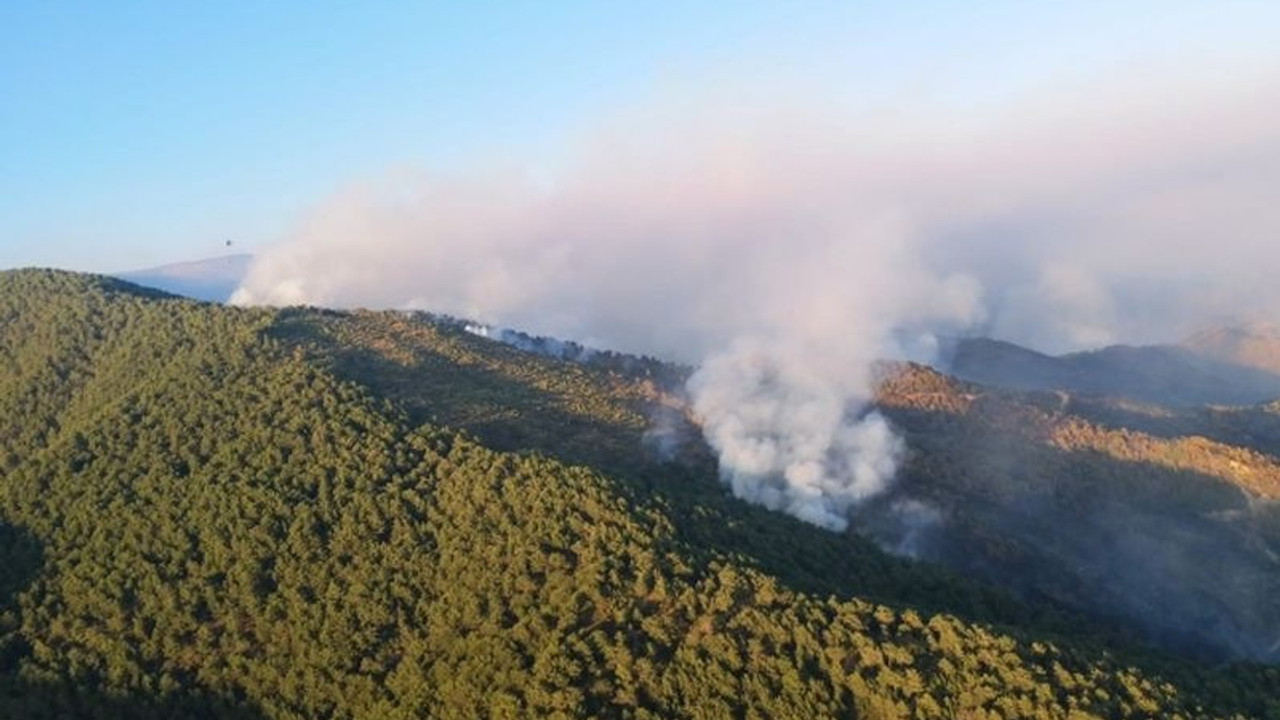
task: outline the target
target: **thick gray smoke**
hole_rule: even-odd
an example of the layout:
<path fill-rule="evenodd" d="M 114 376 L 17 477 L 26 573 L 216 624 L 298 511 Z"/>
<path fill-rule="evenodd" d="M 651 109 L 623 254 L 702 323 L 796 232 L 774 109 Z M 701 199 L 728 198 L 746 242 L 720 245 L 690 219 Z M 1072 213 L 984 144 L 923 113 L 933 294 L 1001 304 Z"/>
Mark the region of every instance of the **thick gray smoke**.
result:
<path fill-rule="evenodd" d="M 598 136 L 553 182 L 537 184 L 510 177 L 397 178 L 343 192 L 323 205 L 284 242 L 259 255 L 235 303 L 420 308 L 619 350 L 664 355 L 700 366 L 689 386 L 695 411 L 735 494 L 823 526 L 841 530 L 852 505 L 883 490 L 892 478 L 903 446 L 883 418 L 867 412 L 873 360 L 930 348 L 932 334 L 979 330 L 1052 350 L 1122 340 L 1162 339 L 1215 315 L 1280 307 L 1280 286 L 1266 276 L 1280 258 L 1280 107 L 1274 85 L 1258 84 L 1241 93 L 1206 93 L 1125 106 L 1116 92 L 1103 110 L 1095 97 L 1042 99 L 956 130 L 947 118 L 897 116 L 888 122 L 837 111 L 702 111 L 685 120 L 620 123 Z"/>

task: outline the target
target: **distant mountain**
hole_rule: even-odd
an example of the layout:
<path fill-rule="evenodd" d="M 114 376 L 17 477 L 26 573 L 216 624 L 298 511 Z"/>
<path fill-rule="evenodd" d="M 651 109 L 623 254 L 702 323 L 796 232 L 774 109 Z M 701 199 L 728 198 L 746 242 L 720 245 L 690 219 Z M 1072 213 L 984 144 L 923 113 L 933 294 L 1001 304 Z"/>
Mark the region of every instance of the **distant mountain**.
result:
<path fill-rule="evenodd" d="M 1120 396 L 1140 401 L 1179 406 L 1210 404 L 1250 405 L 1280 398 L 1280 335 L 1269 346 L 1257 335 L 1243 336 L 1227 330 L 1197 336 L 1183 345 L 1131 346 L 1118 345 L 1092 351 L 1050 356 L 1003 341 L 982 338 L 957 340 L 947 354 L 946 369 L 957 377 L 979 383 L 1023 390 L 1063 390 L 1088 394 Z"/>
<path fill-rule="evenodd" d="M 234 254 L 221 257 L 165 265 L 147 269 L 117 273 L 115 277 L 140 285 L 195 299 L 213 302 L 226 302 L 238 287 L 246 274 L 253 258 L 251 254 Z"/>
<path fill-rule="evenodd" d="M 1182 342 L 1181 346 L 1205 357 L 1240 366 L 1258 369 L 1280 374 L 1280 327 L 1267 322 L 1255 322 L 1242 325 L 1209 329 L 1193 335 Z"/>

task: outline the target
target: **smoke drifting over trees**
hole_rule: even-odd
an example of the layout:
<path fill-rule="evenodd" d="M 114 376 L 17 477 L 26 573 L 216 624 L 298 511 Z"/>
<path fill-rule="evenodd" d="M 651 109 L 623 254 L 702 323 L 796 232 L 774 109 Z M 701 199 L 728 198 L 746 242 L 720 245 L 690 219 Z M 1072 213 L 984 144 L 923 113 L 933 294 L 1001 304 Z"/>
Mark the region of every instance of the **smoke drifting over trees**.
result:
<path fill-rule="evenodd" d="M 893 476 L 902 444 L 881 417 L 866 412 L 873 360 L 900 355 L 927 360 L 937 333 L 983 332 L 1050 350 L 1165 339 L 1217 317 L 1273 311 L 1280 303 L 1280 287 L 1265 272 L 1280 259 L 1280 102 L 1274 80 L 1217 92 L 1129 93 L 1122 89 L 1005 107 L 982 123 L 896 113 L 889 121 L 847 111 L 713 110 L 662 122 L 650 116 L 606 128 L 551 182 L 535 183 L 508 176 L 402 178 L 345 190 L 321 206 L 283 242 L 259 256 L 235 303 L 422 308 L 625 351 L 658 354 L 699 365 L 689 387 L 694 407 L 735 494 L 826 527 L 842 529 L 850 505 L 881 492 Z"/>

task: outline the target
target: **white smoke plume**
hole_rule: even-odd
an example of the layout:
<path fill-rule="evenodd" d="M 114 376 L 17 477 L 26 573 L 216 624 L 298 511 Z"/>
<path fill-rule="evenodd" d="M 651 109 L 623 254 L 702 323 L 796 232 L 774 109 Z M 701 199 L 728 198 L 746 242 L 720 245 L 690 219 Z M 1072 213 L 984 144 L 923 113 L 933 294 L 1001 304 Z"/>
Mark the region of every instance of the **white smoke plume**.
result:
<path fill-rule="evenodd" d="M 1280 308 L 1280 286 L 1265 276 L 1280 258 L 1280 104 L 1274 83 L 1254 83 L 1246 92 L 1198 91 L 1135 104 L 1113 91 L 1103 112 L 1096 97 L 1041 98 L 956 130 L 947 117 L 895 115 L 889 120 L 829 108 L 803 113 L 762 103 L 748 113 L 740 105 L 657 122 L 652 116 L 606 128 L 550 183 L 523 182 L 519 177 L 399 178 L 343 192 L 324 204 L 284 242 L 260 255 L 234 302 L 420 308 L 619 350 L 663 355 L 699 365 L 688 389 L 706 437 L 720 456 L 723 477 L 737 495 L 830 529 L 843 529 L 850 506 L 883 490 L 892 479 L 903 445 L 883 419 L 867 409 L 873 360 L 908 352 L 897 341 L 974 328 L 1051 350 L 1177 332 L 1211 315 Z"/>
<path fill-rule="evenodd" d="M 855 503 L 881 492 L 896 470 L 903 445 L 883 418 L 874 412 L 858 418 L 869 399 L 863 361 L 844 365 L 811 358 L 810 353 L 827 354 L 825 346 L 805 348 L 774 342 L 762 343 L 756 338 L 741 338 L 727 350 L 710 356 L 689 382 L 694 408 L 710 444 L 718 451 L 723 474 L 737 496 L 824 527 L 840 530 L 846 527 L 848 512 Z"/>

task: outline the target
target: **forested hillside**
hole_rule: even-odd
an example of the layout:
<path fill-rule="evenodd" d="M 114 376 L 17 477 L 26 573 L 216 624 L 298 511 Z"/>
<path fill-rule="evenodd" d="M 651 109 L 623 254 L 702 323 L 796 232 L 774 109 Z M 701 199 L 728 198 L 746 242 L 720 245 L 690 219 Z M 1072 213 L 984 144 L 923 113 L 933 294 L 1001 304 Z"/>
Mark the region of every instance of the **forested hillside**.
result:
<path fill-rule="evenodd" d="M 912 452 L 893 491 L 862 511 L 863 526 L 892 547 L 909 531 L 912 553 L 1034 597 L 1048 597 L 1098 618 L 1141 630 L 1150 641 L 1178 651 L 1211 658 L 1280 659 L 1280 505 L 1279 417 L 1264 407 L 1175 409 L 1104 397 L 1051 393 L 1018 393 L 960 382 L 918 365 L 893 374 L 880 390 L 880 406 L 905 434 Z M 914 508 L 914 515 L 902 518 L 903 506 Z"/>
<path fill-rule="evenodd" d="M 712 459 L 689 435 L 676 455 L 655 451 L 653 428 L 684 423 L 667 378 L 623 363 L 575 364 L 523 354 L 453 327 L 388 313 L 243 310 L 178 299 L 105 278 L 47 271 L 0 272 L 0 717 L 417 718 L 539 717 L 936 718 L 1280 718 L 1280 671 L 1263 665 L 1202 663 L 1145 648 L 1119 626 L 1088 621 L 1057 599 L 1025 600 L 934 567 L 889 556 L 858 534 L 834 534 L 732 499 L 719 484 Z M 918 489 L 933 465 L 920 455 L 904 480 Z M 904 424 L 926 408 L 900 407 Z"/>

